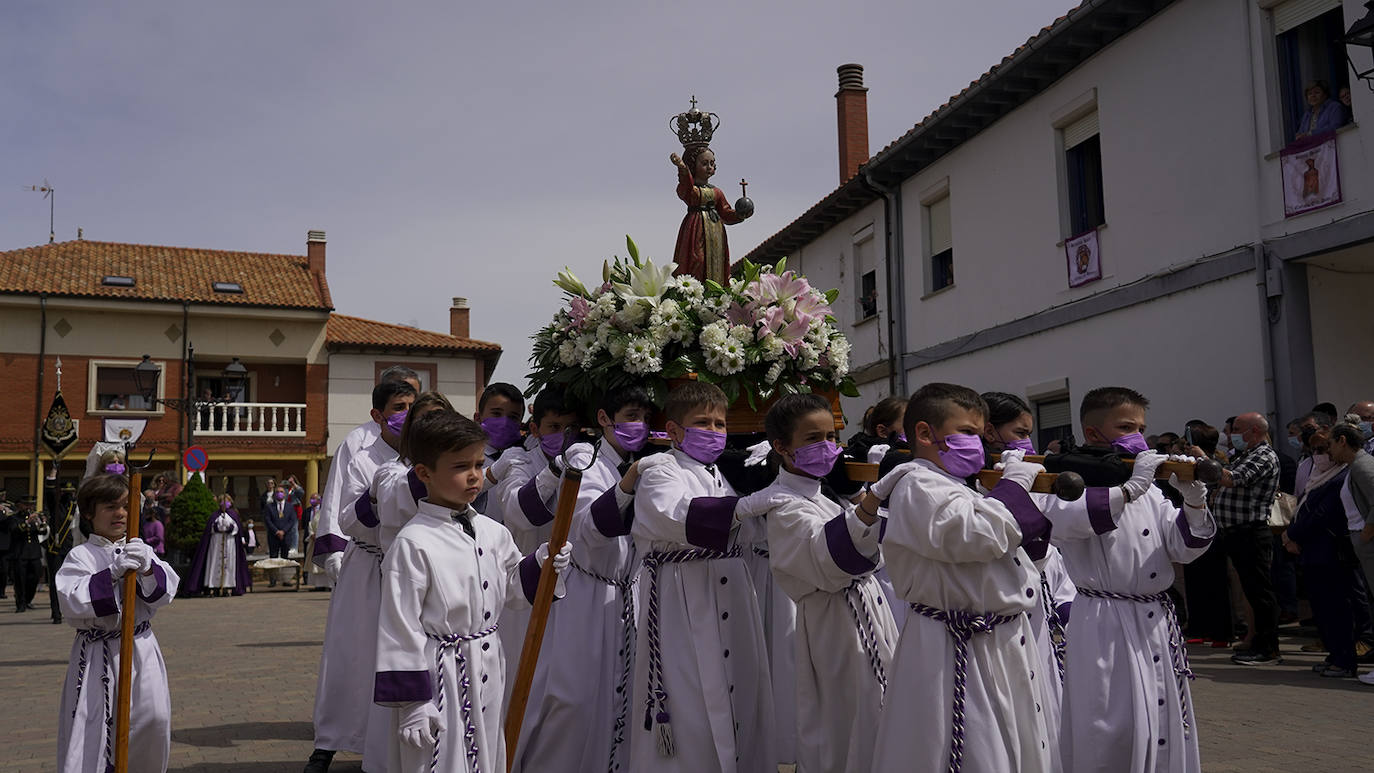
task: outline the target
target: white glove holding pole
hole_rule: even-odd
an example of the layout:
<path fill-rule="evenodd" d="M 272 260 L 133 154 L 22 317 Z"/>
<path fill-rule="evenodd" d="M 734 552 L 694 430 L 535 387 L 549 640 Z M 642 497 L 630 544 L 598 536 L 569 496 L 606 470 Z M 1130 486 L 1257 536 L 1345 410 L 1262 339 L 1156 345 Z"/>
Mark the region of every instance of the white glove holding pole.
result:
<path fill-rule="evenodd" d="M 737 519 L 741 519 L 765 515 L 772 507 L 773 492 L 768 489 L 764 489 L 745 496 L 738 499 L 735 507 L 734 514 Z"/>
<path fill-rule="evenodd" d="M 140 574 L 150 571 L 154 560 L 154 552 L 152 548 L 140 539 L 134 538 L 127 542 L 124 548 L 124 553 L 133 557 L 139 562 L 137 570 Z"/>
<path fill-rule="evenodd" d="M 1164 463 L 1166 457 L 1153 451 L 1147 451 L 1137 455 L 1135 458 L 1131 477 L 1123 486 L 1131 501 L 1137 500 L 1144 496 L 1150 489 L 1154 482 L 1157 469 Z"/>
<path fill-rule="evenodd" d="M 898 481 L 909 472 L 919 466 L 917 462 L 907 462 L 897 466 L 870 487 L 869 491 L 875 495 L 881 502 L 889 499 Z"/>
<path fill-rule="evenodd" d="M 641 458 L 636 462 L 639 475 L 643 476 L 651 470 L 669 463 L 673 461 L 671 454 L 665 453 L 654 453 Z"/>
<path fill-rule="evenodd" d="M 330 554 L 324 558 L 324 570 L 326 574 L 332 582 L 337 582 L 339 575 L 343 558 L 343 553 L 339 551 Z"/>
<path fill-rule="evenodd" d="M 566 541 L 557 554 L 553 557 L 552 566 L 556 576 L 555 596 L 562 598 L 565 594 L 565 573 L 571 562 L 571 541 Z M 542 569 L 549 556 L 549 543 L 545 542 L 538 547 L 535 553 L 536 561 Z"/>
<path fill-rule="evenodd" d="M 1181 482 L 1176 474 L 1170 476 L 1169 483 L 1182 494 L 1185 504 L 1189 507 L 1195 509 L 1206 509 L 1207 485 L 1197 480 L 1186 482 Z"/>
<path fill-rule="evenodd" d="M 744 467 L 753 467 L 763 465 L 767 460 L 772 448 L 770 441 L 765 440 L 748 447 L 749 454 L 744 463 Z"/>
<path fill-rule="evenodd" d="M 137 572 L 141 564 L 140 559 L 135 555 L 122 548 L 117 548 L 118 552 L 115 556 L 110 568 L 111 576 L 116 579 L 122 578 L 127 572 L 132 571 Z"/>
<path fill-rule="evenodd" d="M 425 701 L 411 704 L 399 710 L 399 727 L 402 741 L 407 744 L 416 748 L 432 747 L 436 742 L 438 734 L 446 731 L 446 723 L 443 716 L 432 701 Z"/>
<path fill-rule="evenodd" d="M 1012 481 L 1029 493 L 1038 475 L 1046 469 L 1041 465 L 1024 461 L 1024 452 L 1017 450 L 1003 453 L 1003 462 L 997 466 L 1002 468 L 1002 479 Z"/>

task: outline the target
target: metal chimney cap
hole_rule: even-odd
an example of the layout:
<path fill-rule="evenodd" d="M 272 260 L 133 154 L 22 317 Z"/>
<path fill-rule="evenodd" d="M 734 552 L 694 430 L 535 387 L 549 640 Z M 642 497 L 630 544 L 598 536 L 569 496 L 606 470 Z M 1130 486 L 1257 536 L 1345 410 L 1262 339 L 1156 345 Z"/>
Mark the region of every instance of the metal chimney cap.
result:
<path fill-rule="evenodd" d="M 464 297 L 452 297 L 452 308 L 469 308 L 468 299 Z"/>
<path fill-rule="evenodd" d="M 326 232 L 323 230 L 309 230 L 307 236 L 307 242 L 326 242 Z"/>
<path fill-rule="evenodd" d="M 837 67 L 840 90 L 850 89 L 857 90 L 864 90 L 863 75 L 863 65 L 855 63 L 847 63 Z"/>

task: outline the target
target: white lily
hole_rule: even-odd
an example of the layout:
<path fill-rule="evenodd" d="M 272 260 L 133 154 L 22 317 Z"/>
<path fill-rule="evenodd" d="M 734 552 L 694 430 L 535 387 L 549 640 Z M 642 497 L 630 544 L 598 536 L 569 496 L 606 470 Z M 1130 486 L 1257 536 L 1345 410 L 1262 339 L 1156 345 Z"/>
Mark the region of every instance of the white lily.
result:
<path fill-rule="evenodd" d="M 669 263 L 662 268 L 656 267 L 651 259 L 644 261 L 643 266 L 630 266 L 629 271 L 629 283 L 616 282 L 613 286 L 628 305 L 642 300 L 652 307 L 657 306 L 668 288 L 673 273 L 677 267 L 676 263 Z"/>
<path fill-rule="evenodd" d="M 591 295 L 581 280 L 574 275 L 566 265 L 564 269 L 558 273 L 558 278 L 554 280 L 554 284 L 560 288 L 576 296 L 590 299 Z"/>

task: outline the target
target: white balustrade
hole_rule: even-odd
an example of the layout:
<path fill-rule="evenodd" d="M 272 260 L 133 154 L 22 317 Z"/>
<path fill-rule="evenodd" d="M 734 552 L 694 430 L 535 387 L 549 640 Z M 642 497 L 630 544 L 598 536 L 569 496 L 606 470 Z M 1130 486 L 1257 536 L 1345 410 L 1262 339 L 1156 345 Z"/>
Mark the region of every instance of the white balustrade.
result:
<path fill-rule="evenodd" d="M 303 437 L 306 433 L 305 413 L 307 405 L 303 403 L 216 403 L 197 405 L 191 414 L 193 435 L 204 436 L 279 437 Z"/>

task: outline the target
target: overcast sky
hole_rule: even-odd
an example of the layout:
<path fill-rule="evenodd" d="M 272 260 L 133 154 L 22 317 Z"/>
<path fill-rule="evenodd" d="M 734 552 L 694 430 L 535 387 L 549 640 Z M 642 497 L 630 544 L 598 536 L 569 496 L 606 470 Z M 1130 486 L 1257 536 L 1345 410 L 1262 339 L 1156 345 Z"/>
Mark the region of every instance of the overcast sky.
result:
<path fill-rule="evenodd" d="M 446 332 L 452 296 L 471 298 L 472 335 L 506 347 L 495 377 L 524 384 L 529 335 L 554 313 L 559 294 L 550 281 L 563 265 L 591 278 L 631 233 L 647 255 L 669 261 L 684 206 L 674 197 L 675 172 L 667 156 L 680 148 L 667 123 L 693 96 L 723 119 L 715 141 L 721 186 L 733 201 L 745 176 L 758 214 L 729 232 L 733 255 L 743 255 L 837 186 L 835 67 L 850 61 L 866 66 L 872 151 L 877 152 L 1069 8 L 1072 0 L 691 3 L 365 2 L 354 0 L 248 0 L 87 3 L 5 0 L 0 18 L 0 251 L 47 242 L 49 205 L 26 187 L 49 179 L 56 191 L 56 238 L 74 240 L 78 225 L 91 240 L 304 254 L 307 229 L 327 230 L 328 280 L 338 312 Z"/>

